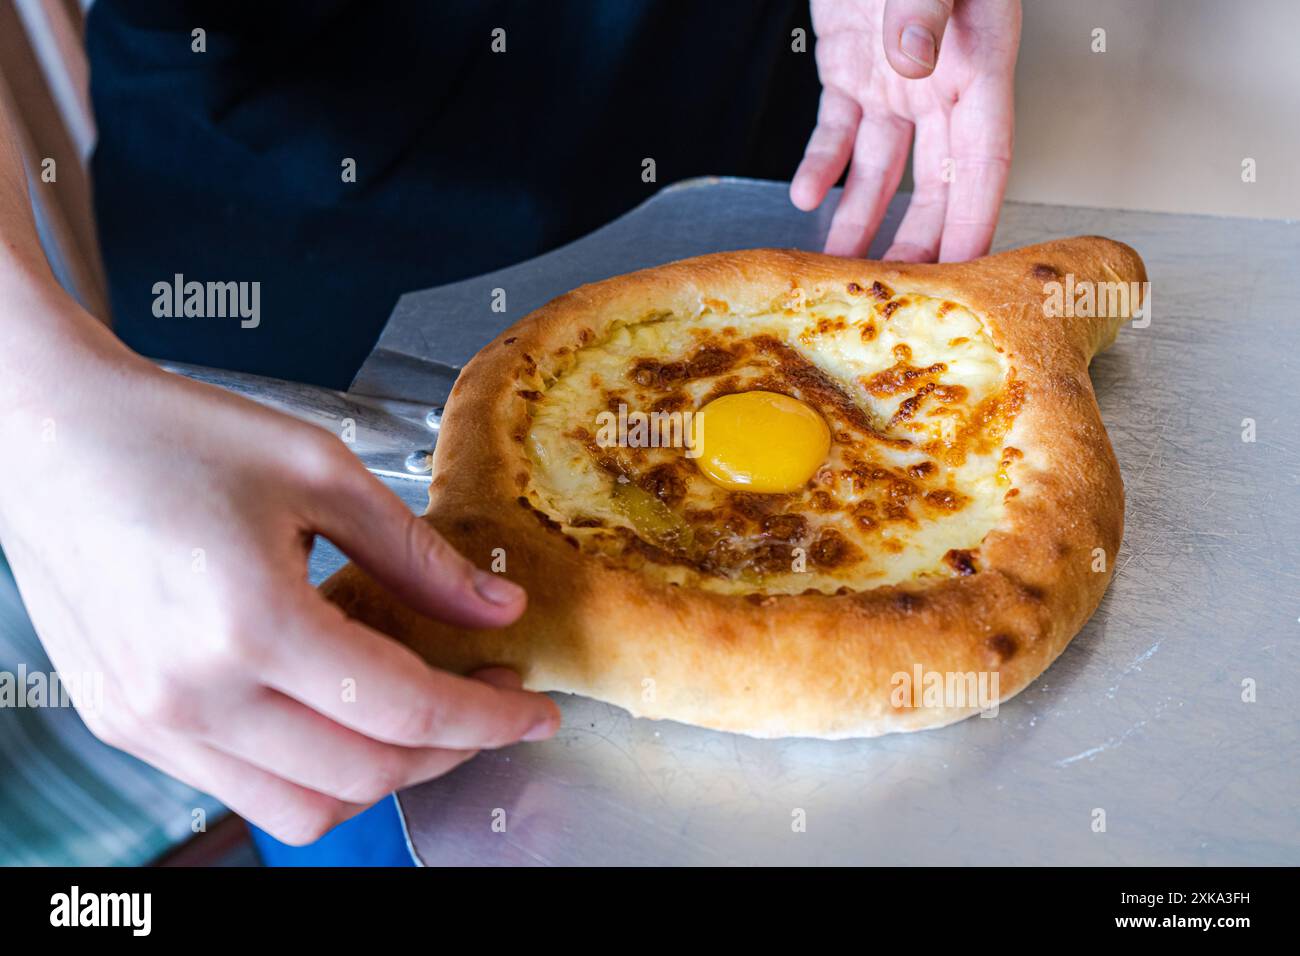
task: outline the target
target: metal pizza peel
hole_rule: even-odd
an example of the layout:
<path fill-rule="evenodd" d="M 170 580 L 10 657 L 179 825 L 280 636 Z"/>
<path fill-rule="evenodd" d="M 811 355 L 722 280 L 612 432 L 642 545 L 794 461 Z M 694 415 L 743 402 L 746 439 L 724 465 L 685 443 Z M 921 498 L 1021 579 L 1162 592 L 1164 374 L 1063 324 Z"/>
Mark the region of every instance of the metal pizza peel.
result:
<path fill-rule="evenodd" d="M 1147 328 L 1127 328 L 1091 368 L 1100 407 L 1125 477 L 1127 527 L 1113 582 L 1097 613 L 1051 669 L 996 713 L 937 730 L 858 741 L 759 740 L 644 719 L 587 698 L 556 694 L 565 723 L 556 739 L 483 754 L 447 776 L 397 796 L 413 852 L 425 864 L 1299 864 L 1300 624 L 1300 341 L 1300 224 L 1296 223 L 1009 203 L 1003 209 L 994 250 L 1082 234 L 1101 234 L 1138 249 L 1153 279 L 1153 311 Z M 346 394 L 211 370 L 175 367 L 341 432 L 352 422 L 354 451 L 417 512 L 423 512 L 440 408 L 460 368 L 501 330 L 547 300 L 583 283 L 695 254 L 761 246 L 820 249 L 838 194 L 812 215 L 791 207 L 784 184 L 709 178 L 674 185 L 596 233 L 538 258 L 488 275 L 404 295 Z M 327 577 L 344 559 L 327 543 L 312 554 L 312 580 Z M 881 254 L 907 201 L 898 197 L 870 254 Z"/>

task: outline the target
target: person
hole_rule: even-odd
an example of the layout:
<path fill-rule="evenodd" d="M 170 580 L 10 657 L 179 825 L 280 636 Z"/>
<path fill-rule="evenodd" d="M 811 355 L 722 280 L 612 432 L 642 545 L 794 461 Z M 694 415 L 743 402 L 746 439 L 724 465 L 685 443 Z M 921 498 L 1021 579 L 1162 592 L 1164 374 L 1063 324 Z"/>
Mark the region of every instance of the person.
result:
<path fill-rule="evenodd" d="M 825 0 L 752 3 L 585 2 L 368 5 L 349 1 L 244 5 L 193 0 L 97 0 L 87 30 L 99 139 L 93 161 L 98 227 L 110 284 L 114 331 L 88 314 L 51 278 L 33 223 L 13 137 L 0 140 L 0 440 L 8 451 L 0 477 L 0 539 L 39 637 L 59 670 L 105 674 L 104 706 L 83 715 L 97 737 L 214 796 L 284 845 L 310 844 L 397 789 L 444 774 L 482 749 L 549 738 L 560 724 L 557 706 L 500 668 L 462 677 L 429 669 L 404 647 L 346 617 L 308 586 L 305 561 L 315 535 L 325 536 L 418 611 L 471 628 L 501 627 L 522 614 L 527 596 L 507 579 L 473 567 L 368 473 L 335 436 L 225 392 L 164 372 L 143 356 L 174 359 L 344 387 L 371 347 L 397 294 L 504 267 L 575 238 L 613 218 L 660 188 L 642 176 L 647 156 L 664 182 L 712 172 L 786 177 L 795 206 L 812 210 L 844 176 L 825 251 L 855 257 L 867 251 L 913 150 L 914 192 L 886 258 L 959 261 L 988 251 L 1011 158 L 1013 74 L 1020 29 L 1019 0 Z M 262 316 L 254 329 L 228 319 L 155 315 L 154 285 L 179 273 L 188 279 L 260 282 Z"/>

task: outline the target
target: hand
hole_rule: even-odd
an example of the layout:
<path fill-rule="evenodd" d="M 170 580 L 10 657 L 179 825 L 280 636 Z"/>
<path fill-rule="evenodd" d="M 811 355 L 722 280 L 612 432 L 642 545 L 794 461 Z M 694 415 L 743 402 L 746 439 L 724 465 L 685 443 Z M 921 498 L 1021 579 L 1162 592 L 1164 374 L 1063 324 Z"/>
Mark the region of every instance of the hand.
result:
<path fill-rule="evenodd" d="M 286 843 L 307 842 L 396 789 L 445 773 L 481 749 L 548 737 L 558 728 L 559 712 L 547 697 L 522 691 L 514 673 L 494 668 L 468 679 L 433 670 L 400 644 L 349 619 L 310 587 L 305 572 L 313 534 L 325 534 L 402 599 L 424 613 L 470 627 L 502 626 L 521 615 L 524 591 L 500 577 L 476 570 L 380 483 L 330 434 L 224 392 L 162 372 L 82 321 L 51 363 L 76 354 L 76 373 L 43 374 L 59 386 L 42 394 L 0 395 L 0 439 L 6 450 L 0 477 L 0 536 L 37 632 L 61 674 L 102 674 L 103 706 L 82 698 L 77 704 L 94 734 L 210 794 Z"/>
<path fill-rule="evenodd" d="M 866 253 L 899 184 L 914 132 L 913 195 L 886 259 L 913 261 L 960 261 L 988 253 L 1008 175 L 1013 139 L 1013 78 L 1021 25 L 1020 0 L 892 0 L 812 0 L 818 69 L 823 87 L 817 124 L 791 185 L 792 203 L 806 211 L 817 207 L 851 160 L 845 186 L 824 250 L 830 254 L 853 257 Z"/>

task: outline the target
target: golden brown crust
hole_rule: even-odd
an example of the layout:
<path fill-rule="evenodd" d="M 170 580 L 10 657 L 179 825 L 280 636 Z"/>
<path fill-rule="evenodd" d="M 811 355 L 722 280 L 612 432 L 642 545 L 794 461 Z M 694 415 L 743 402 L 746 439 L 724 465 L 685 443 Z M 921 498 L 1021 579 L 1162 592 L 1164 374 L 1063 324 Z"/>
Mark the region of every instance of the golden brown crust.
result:
<path fill-rule="evenodd" d="M 756 250 L 698 257 L 584 286 L 550 302 L 503 333 L 469 363 L 452 391 L 436 451 L 428 520 L 475 564 L 490 567 L 494 549 L 504 548 L 509 576 L 529 590 L 529 609 L 516 625 L 493 632 L 467 632 L 429 620 L 403 606 L 351 564 L 322 585 L 324 593 L 351 614 L 407 643 L 434 665 L 461 673 L 491 663 L 515 668 L 529 688 L 579 693 L 620 705 L 635 714 L 761 736 L 849 737 L 940 726 L 974 713 L 973 706 L 896 707 L 897 673 L 996 673 L 1000 700 L 1010 698 L 1046 669 L 1096 608 L 1109 581 L 1122 533 L 1124 488 L 1086 372 L 1091 355 L 1111 342 L 1127 314 L 1106 318 L 1046 317 L 1044 285 L 1072 275 L 1075 283 L 1144 283 L 1145 267 L 1133 249 L 1108 239 L 1084 237 L 1037 245 L 962 264 L 918 265 L 850 260 L 794 251 Z M 529 480 L 523 447 L 530 383 L 546 380 L 568 352 L 600 339 L 615 316 L 697 311 L 702 299 L 726 300 L 735 311 L 764 309 L 790 296 L 850 286 L 870 296 L 874 284 L 960 302 L 980 316 L 1026 386 L 1025 400 L 1006 442 L 1023 452 L 1003 521 L 981 542 L 978 573 L 846 594 L 730 595 L 670 585 L 590 555 L 519 498 Z"/>

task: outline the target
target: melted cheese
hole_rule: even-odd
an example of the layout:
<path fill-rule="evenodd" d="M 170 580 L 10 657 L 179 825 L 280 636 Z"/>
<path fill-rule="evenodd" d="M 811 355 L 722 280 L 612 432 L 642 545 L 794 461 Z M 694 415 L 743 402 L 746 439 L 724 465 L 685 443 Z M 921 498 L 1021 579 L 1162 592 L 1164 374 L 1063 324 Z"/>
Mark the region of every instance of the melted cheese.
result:
<path fill-rule="evenodd" d="M 606 338 L 575 351 L 566 369 L 531 406 L 528 449 L 533 465 L 527 498 L 582 547 L 678 584 L 731 593 L 787 593 L 853 590 L 978 570 L 978 545 L 1002 517 L 1009 484 L 1002 440 L 1021 399 L 1013 372 L 975 314 L 960 305 L 911 294 L 845 296 L 743 317 L 703 302 L 697 315 L 660 315 L 616 328 Z M 648 437 L 690 442 L 689 420 L 674 434 L 672 414 L 693 413 L 719 395 L 758 389 L 783 392 L 823 413 L 833 435 L 827 462 L 804 487 L 788 495 L 733 495 L 700 475 L 687 447 L 645 447 L 647 431 L 622 433 L 623 447 L 605 447 L 620 404 L 630 424 L 638 413 L 661 415 Z"/>

